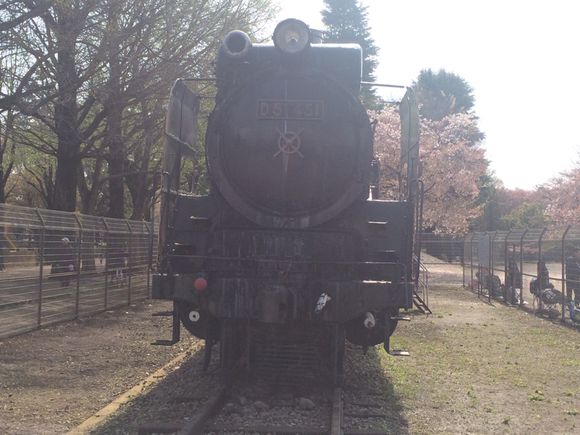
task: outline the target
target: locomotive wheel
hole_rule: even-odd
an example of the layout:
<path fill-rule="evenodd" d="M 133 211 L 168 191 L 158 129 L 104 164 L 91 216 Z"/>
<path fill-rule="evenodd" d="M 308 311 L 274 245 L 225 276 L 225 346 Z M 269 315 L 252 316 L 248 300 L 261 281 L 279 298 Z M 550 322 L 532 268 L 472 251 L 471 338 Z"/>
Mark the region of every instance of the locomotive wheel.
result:
<path fill-rule="evenodd" d="M 398 321 L 391 318 L 398 316 L 398 308 L 391 307 L 383 311 L 374 314 L 376 321 L 376 326 L 369 330 L 363 325 L 364 316 L 359 317 L 346 324 L 346 337 L 350 343 L 362 346 L 366 348 L 382 343 L 386 336 L 390 337 L 396 328 Z"/>
<path fill-rule="evenodd" d="M 177 303 L 177 307 L 182 324 L 190 333 L 201 339 L 205 339 L 209 321 L 207 314 L 202 312 L 199 306 L 190 303 L 179 301 Z"/>

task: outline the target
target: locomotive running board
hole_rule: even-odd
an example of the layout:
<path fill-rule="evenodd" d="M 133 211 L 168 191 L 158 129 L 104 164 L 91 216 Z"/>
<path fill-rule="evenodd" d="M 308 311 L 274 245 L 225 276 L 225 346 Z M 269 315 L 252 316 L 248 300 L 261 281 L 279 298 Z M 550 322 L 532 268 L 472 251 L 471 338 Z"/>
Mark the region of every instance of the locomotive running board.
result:
<path fill-rule="evenodd" d="M 410 353 L 407 351 L 399 349 L 390 349 L 390 337 L 386 337 L 384 343 L 384 348 L 387 353 L 392 356 L 410 356 Z"/>
<path fill-rule="evenodd" d="M 172 337 L 170 340 L 160 339 L 155 341 L 151 343 L 151 345 L 160 346 L 172 346 L 180 341 L 180 320 L 179 315 L 176 304 L 174 303 L 173 311 L 168 311 L 153 313 L 152 316 L 173 317 L 172 326 Z"/>

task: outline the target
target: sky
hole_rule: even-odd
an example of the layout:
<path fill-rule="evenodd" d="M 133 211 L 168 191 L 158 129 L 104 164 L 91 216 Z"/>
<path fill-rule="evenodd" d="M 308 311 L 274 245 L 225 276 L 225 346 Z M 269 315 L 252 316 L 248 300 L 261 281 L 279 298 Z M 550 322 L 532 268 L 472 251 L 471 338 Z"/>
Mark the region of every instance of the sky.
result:
<path fill-rule="evenodd" d="M 474 88 L 475 104 L 474 111 L 479 118 L 479 127 L 487 135 L 483 145 L 492 170 L 507 188 L 531 189 L 572 168 L 580 159 L 580 3 L 571 0 L 362 0 L 361 4 L 368 7 L 369 26 L 376 45 L 379 49 L 379 65 L 375 72 L 378 83 L 410 85 L 422 69 L 432 68 L 435 72 L 442 68 L 465 79 Z M 323 0 L 279 0 L 281 10 L 277 21 L 290 17 L 300 19 L 313 28 L 324 29 L 320 13 L 323 8 Z"/>

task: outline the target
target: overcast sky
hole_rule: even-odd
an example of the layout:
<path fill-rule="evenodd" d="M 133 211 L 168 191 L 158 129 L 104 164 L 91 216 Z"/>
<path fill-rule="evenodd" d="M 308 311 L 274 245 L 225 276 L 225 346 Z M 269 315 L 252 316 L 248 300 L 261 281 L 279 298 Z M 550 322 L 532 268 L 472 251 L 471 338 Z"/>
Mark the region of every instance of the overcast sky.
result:
<path fill-rule="evenodd" d="M 461 76 L 473 87 L 476 101 L 475 112 L 480 117 L 480 128 L 486 135 L 484 147 L 492 168 L 506 187 L 530 189 L 571 168 L 580 157 L 580 2 L 564 0 L 436 0 L 362 0 L 362 4 L 368 6 L 370 26 L 375 43 L 379 50 L 379 66 L 376 72 L 377 82 L 410 85 L 422 69 L 430 68 L 436 71 L 441 68 Z M 281 7 L 279 19 L 291 17 L 301 19 L 314 28 L 323 28 L 320 12 L 324 6 L 322 0 L 278 0 Z"/>

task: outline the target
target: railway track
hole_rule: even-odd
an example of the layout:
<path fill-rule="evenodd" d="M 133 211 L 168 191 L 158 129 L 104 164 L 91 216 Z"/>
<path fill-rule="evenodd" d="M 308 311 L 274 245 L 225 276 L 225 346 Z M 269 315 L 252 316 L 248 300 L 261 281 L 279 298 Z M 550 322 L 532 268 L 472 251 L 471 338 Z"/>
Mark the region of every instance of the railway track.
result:
<path fill-rule="evenodd" d="M 96 424 L 90 425 L 91 433 L 98 435 L 112 433 L 137 433 L 142 435 L 163 434 L 360 434 L 370 435 L 390 432 L 388 428 L 397 427 L 397 414 L 392 412 L 392 397 L 388 394 L 389 384 L 385 379 L 376 352 L 371 350 L 365 357 L 352 348 L 347 354 L 345 384 L 340 388 L 332 388 L 321 379 L 298 377 L 292 377 L 293 382 L 281 384 L 279 380 L 244 372 L 234 372 L 227 381 L 219 365 L 218 355 L 213 355 L 208 372 L 203 372 L 204 352 L 196 352 L 178 364 L 176 369 L 163 375 L 153 374 L 158 385 L 123 394 L 129 399 L 116 407 L 117 411 L 104 418 L 102 410 L 97 413 Z M 85 433 L 90 431 L 75 431 L 70 433 Z"/>
<path fill-rule="evenodd" d="M 343 424 L 343 393 L 341 388 L 335 388 L 332 396 L 331 413 L 328 425 L 313 425 L 299 426 L 288 423 L 280 425 L 248 424 L 241 426 L 216 422 L 216 420 L 224 410 L 224 405 L 232 404 L 226 400 L 232 397 L 232 384 L 224 382 L 218 386 L 202 408 L 196 411 L 190 418 L 188 423 L 184 425 L 174 424 L 149 424 L 141 426 L 138 431 L 138 435 L 169 434 L 189 435 L 208 434 L 224 434 L 231 433 L 242 434 L 246 433 L 259 434 L 317 434 L 344 435 Z"/>

